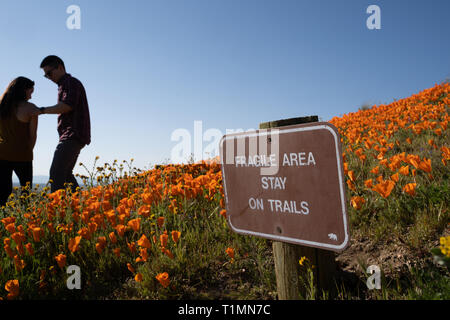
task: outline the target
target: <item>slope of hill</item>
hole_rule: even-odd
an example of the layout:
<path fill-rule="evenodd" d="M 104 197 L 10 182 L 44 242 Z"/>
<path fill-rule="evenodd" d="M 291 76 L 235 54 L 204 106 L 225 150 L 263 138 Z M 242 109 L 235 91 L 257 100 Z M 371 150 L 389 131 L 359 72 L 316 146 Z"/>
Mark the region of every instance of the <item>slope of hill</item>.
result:
<path fill-rule="evenodd" d="M 117 164 L 107 164 L 90 175 L 91 180 L 80 192 L 72 194 L 64 189 L 50 195 L 44 191 L 13 199 L 6 208 L 0 208 L 0 240 L 4 246 L 0 253 L 0 297 L 8 299 L 53 298 L 100 299 L 104 298 L 139 299 L 276 299 L 276 286 L 271 241 L 233 233 L 227 225 L 220 164 L 204 162 L 190 165 L 162 165 L 145 172 L 132 168 L 126 174 L 118 175 Z M 330 121 L 339 129 L 343 145 L 351 239 L 351 246 L 338 256 L 337 299 L 450 299 L 449 269 L 434 263 L 430 248 L 439 247 L 441 237 L 449 236 L 450 170 L 449 128 L 450 84 L 440 84 L 404 99 L 352 113 Z M 83 271 L 83 287 L 79 290 L 66 290 L 67 265 L 78 265 Z M 367 265 L 378 265 L 383 273 L 381 290 L 367 290 Z M 316 293 L 312 289 L 305 298 L 321 298 L 328 293 Z M 445 246 L 448 241 L 442 241 L 443 252 L 449 253 Z"/>

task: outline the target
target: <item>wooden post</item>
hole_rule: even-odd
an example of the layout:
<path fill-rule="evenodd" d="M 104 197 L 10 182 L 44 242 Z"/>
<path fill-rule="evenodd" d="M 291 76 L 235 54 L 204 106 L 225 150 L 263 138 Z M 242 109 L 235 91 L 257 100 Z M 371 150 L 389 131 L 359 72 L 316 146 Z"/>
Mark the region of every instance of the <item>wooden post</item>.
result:
<path fill-rule="evenodd" d="M 305 276 L 304 269 L 300 269 L 299 261 L 301 257 L 306 257 L 314 266 L 314 279 L 318 295 L 321 295 L 322 290 L 327 290 L 332 296 L 334 287 L 334 276 L 336 268 L 335 254 L 331 251 L 296 245 L 288 243 L 273 241 L 273 249 L 278 297 L 279 300 L 296 300 L 300 299 L 300 293 L 304 298 L 306 295 L 306 288 L 300 286 L 299 279 L 300 276 Z M 266 129 L 298 124 L 314 122 L 318 122 L 318 116 L 311 116 L 307 117 L 294 118 L 268 122 L 260 123 L 259 128 Z"/>

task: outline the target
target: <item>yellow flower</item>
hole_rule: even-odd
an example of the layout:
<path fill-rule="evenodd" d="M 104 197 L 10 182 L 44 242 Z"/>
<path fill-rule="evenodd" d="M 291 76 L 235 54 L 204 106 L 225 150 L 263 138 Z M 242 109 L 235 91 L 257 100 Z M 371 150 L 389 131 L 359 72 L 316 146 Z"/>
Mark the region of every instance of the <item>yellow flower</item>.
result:
<path fill-rule="evenodd" d="M 303 263 L 306 261 L 308 261 L 308 258 L 305 256 L 304 256 L 300 258 L 299 262 L 300 266 L 303 266 Z"/>
<path fill-rule="evenodd" d="M 450 258 L 450 236 L 446 236 L 448 237 L 441 237 L 440 240 L 440 245 L 441 243 L 440 249 L 442 253 L 446 256 Z"/>

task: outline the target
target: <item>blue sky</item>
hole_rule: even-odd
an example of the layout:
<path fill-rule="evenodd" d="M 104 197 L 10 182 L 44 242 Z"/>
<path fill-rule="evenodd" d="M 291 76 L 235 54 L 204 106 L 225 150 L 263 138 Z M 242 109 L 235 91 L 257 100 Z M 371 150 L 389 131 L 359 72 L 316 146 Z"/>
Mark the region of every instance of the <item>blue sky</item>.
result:
<path fill-rule="evenodd" d="M 18 76 L 25 76 L 35 81 L 35 91 L 31 101 L 40 107 L 56 104 L 57 86 L 43 77 L 39 64 L 49 54 L 58 55 L 65 61 L 67 72 L 81 80 L 86 88 L 91 113 L 92 143 L 83 149 L 78 160 L 92 167 L 96 155 L 100 156 L 99 163 L 133 159 L 137 167 L 144 169 L 163 162 L 170 162 L 171 150 L 179 143 L 170 139 L 175 129 L 184 128 L 192 134 L 192 153 L 194 146 L 194 121 L 202 121 L 203 132 L 212 127 L 225 134 L 226 129 L 244 129 L 257 128 L 260 122 L 317 114 L 323 121 L 357 110 L 364 103 L 375 104 L 388 103 L 418 92 L 450 77 L 449 41 L 450 25 L 450 2 L 446 0 L 418 1 L 307 0 L 139 0 L 123 1 L 45 0 L 39 1 L 3 0 L 0 4 L 0 91 L 4 91 L 11 80 Z M 38 138 L 34 152 L 34 175 L 47 175 L 58 139 L 56 128 L 57 115 L 44 115 L 39 118 Z M 381 10 L 381 30 L 369 30 L 366 25 L 368 5 L 377 4 Z M 81 8 L 81 30 L 69 30 L 65 22 L 70 15 L 65 11 L 72 4 Z M 74 172 L 85 173 L 77 164 Z"/>

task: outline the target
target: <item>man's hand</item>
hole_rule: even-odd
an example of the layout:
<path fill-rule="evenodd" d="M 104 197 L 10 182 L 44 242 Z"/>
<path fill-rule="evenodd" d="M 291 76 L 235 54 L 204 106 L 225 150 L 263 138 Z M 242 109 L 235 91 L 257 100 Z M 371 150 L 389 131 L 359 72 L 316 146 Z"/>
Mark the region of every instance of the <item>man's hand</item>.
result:
<path fill-rule="evenodd" d="M 56 105 L 50 107 L 40 108 L 40 114 L 60 114 L 67 113 L 72 111 L 72 107 L 64 103 L 61 102 Z"/>

